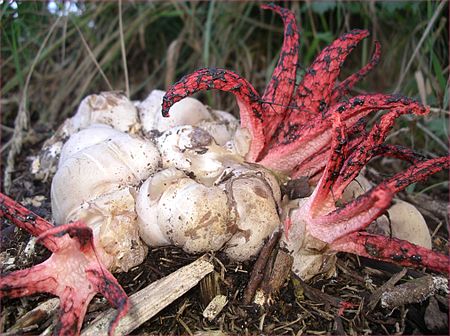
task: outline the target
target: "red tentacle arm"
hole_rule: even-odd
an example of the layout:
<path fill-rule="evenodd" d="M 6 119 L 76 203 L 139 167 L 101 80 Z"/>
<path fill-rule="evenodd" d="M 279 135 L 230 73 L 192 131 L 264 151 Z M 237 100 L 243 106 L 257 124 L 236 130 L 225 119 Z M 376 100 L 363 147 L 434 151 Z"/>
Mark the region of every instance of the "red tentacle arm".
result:
<path fill-rule="evenodd" d="M 382 183 L 384 185 L 395 193 L 405 189 L 409 185 L 413 183 L 418 182 L 425 180 L 430 176 L 442 170 L 450 168 L 450 155 L 445 157 L 441 157 L 419 162 L 414 165 L 410 167 L 406 170 L 395 175 Z"/>
<path fill-rule="evenodd" d="M 344 165 L 339 173 L 334 186 L 333 190 L 335 197 L 339 197 L 347 186 L 359 173 L 364 166 L 373 158 L 378 154 L 380 154 L 380 147 L 383 143 L 397 118 L 402 115 L 412 112 L 411 105 L 404 105 L 390 111 L 381 117 L 380 121 L 373 126 L 369 133 L 365 136 L 363 141 L 348 155 Z M 423 112 L 418 103 L 414 103 L 414 107 L 419 113 Z M 398 156 L 402 157 L 399 152 Z M 402 155 L 406 155 L 405 151 Z"/>
<path fill-rule="evenodd" d="M 60 315 L 55 331 L 55 335 L 79 335 L 89 302 L 99 292 L 103 294 L 113 306 L 118 309 L 117 317 L 110 327 L 110 335 L 112 335 L 117 322 L 128 310 L 128 299 L 125 293 L 113 275 L 103 266 L 95 250 L 92 230 L 82 223 L 78 222 L 55 227 L 30 211 L 27 215 L 34 217 L 33 222 L 36 226 L 21 222 L 22 218 L 16 217 L 15 221 L 18 225 L 35 234 L 40 233 L 38 240 L 51 243 L 53 254 L 44 262 L 25 270 L 16 271 L 0 277 L 0 297 L 20 297 L 43 292 L 55 295 L 60 298 Z M 24 215 L 23 207 L 2 195 L 2 199 L 9 202 L 2 202 L 2 215 L 8 215 L 18 212 Z"/>
<path fill-rule="evenodd" d="M 38 236 L 50 229 L 55 228 L 52 224 L 40 217 L 36 215 L 20 204 L 16 202 L 4 194 L 0 193 L 0 217 L 6 218 L 19 227 L 26 230 L 34 236 Z M 57 243 L 53 237 L 49 236 L 42 239 L 42 242 L 46 248 L 53 252 L 54 252 L 57 247 Z"/>
<path fill-rule="evenodd" d="M 353 30 L 340 37 L 322 51 L 307 70 L 303 79 L 299 85 L 296 96 L 296 104 L 302 113 L 304 111 L 309 111 L 313 114 L 317 114 L 326 110 L 332 101 L 332 93 L 342 65 L 349 54 L 356 46 L 360 41 L 368 36 L 369 32 L 365 30 Z M 296 118 L 305 120 L 305 115 L 301 116 L 296 116 Z"/>
<path fill-rule="evenodd" d="M 320 213 L 312 214 L 312 218 L 308 223 L 308 230 L 313 236 L 325 242 L 330 243 L 341 237 L 353 232 L 361 230 L 365 228 L 388 209 L 391 204 L 392 199 L 394 195 L 391 191 L 381 187 L 377 187 L 362 195 L 350 202 L 346 204 L 342 208 L 338 208 L 330 213 L 321 215 Z M 322 209 L 316 205 L 316 212 Z"/>
<path fill-rule="evenodd" d="M 410 162 L 412 164 L 416 164 L 422 161 L 426 160 L 426 157 L 422 154 L 413 150 L 412 149 L 397 145 L 385 144 L 381 144 L 373 148 L 373 156 L 383 156 L 395 158 L 406 161 Z"/>
<path fill-rule="evenodd" d="M 379 42 L 375 40 L 375 49 L 372 56 L 370 61 L 362 68 L 356 73 L 350 76 L 343 81 L 334 88 L 332 93 L 332 97 L 330 102 L 330 106 L 331 105 L 337 102 L 352 89 L 355 84 L 362 79 L 378 64 L 381 57 L 381 46 Z"/>
<path fill-rule="evenodd" d="M 329 245 L 330 249 L 339 252 L 347 252 L 374 259 L 392 262 L 405 266 L 426 267 L 431 270 L 439 272 L 449 273 L 449 260 L 448 256 L 443 255 L 422 247 L 413 244 L 403 240 L 370 234 L 365 232 L 357 232 L 348 235 L 337 240 Z"/>
<path fill-rule="evenodd" d="M 311 214 L 311 221 L 308 223 L 311 234 L 317 238 L 329 243 L 352 232 L 364 229 L 375 219 L 383 213 L 390 205 L 393 195 L 413 183 L 424 180 L 428 177 L 444 169 L 448 169 L 450 165 L 450 157 L 443 157 L 420 162 L 404 171 L 396 175 L 352 201 L 337 209 L 327 214 L 326 211 L 333 207 L 333 203 L 341 194 L 334 195 L 330 192 L 326 192 L 322 195 L 324 188 L 322 187 L 325 174 L 312 196 L 311 206 L 310 210 Z"/>
<path fill-rule="evenodd" d="M 248 129 L 252 137 L 249 153 L 247 155 L 247 160 L 251 161 L 255 161 L 257 157 L 264 147 L 265 141 L 263 126 L 266 122 L 263 108 L 261 104 L 261 99 L 258 93 L 248 81 L 231 71 L 223 69 L 209 68 L 204 68 L 198 70 L 191 74 L 185 76 L 168 89 L 163 99 L 162 112 L 163 116 L 168 117 L 170 107 L 178 101 L 199 91 L 215 89 L 227 92 L 231 92 L 235 95 L 240 111 L 241 127 Z"/>
<path fill-rule="evenodd" d="M 303 161 L 300 165 L 296 166 L 291 174 L 291 178 L 298 178 L 302 176 L 308 177 L 310 182 L 312 178 L 322 172 L 328 160 L 330 152 L 329 151 L 329 145 L 327 144 L 320 149 L 311 157 Z M 313 184 L 317 184 L 317 183 L 321 176 L 318 177 Z"/>
<path fill-rule="evenodd" d="M 351 143 L 347 139 L 347 134 L 339 114 L 332 114 L 333 124 L 333 130 L 331 142 L 331 154 L 324 172 L 309 201 L 307 229 L 314 237 L 326 242 L 330 243 L 336 239 L 343 236 L 348 233 L 359 230 L 367 226 L 387 209 L 390 205 L 393 195 L 388 189 L 380 187 L 376 188 L 352 201 L 341 208 L 336 208 L 335 202 L 341 197 L 341 191 L 335 193 L 337 181 L 340 177 L 342 168 L 348 157 Z"/>
<path fill-rule="evenodd" d="M 56 288 L 57 282 L 53 276 L 49 276 L 49 267 L 44 263 L 43 263 L 24 270 L 21 270 L 5 275 L 0 278 L 0 297 L 6 297 L 15 298 L 32 295 L 44 292 L 52 288 Z M 29 286 L 31 282 L 33 286 Z"/>
<path fill-rule="evenodd" d="M 405 113 L 412 113 L 420 115 L 426 114 L 429 111 L 424 106 L 410 99 L 394 95 L 372 94 L 370 95 L 360 95 L 348 100 L 347 102 L 334 105 L 322 115 L 318 115 L 311 119 L 305 124 L 298 123 L 289 121 L 288 123 L 284 122 L 280 124 L 268 149 L 263 152 L 263 156 L 259 163 L 272 169 L 281 171 L 289 174 L 309 158 L 313 156 L 321 149 L 325 146 L 330 144 L 332 129 L 332 114 L 339 114 L 342 121 L 345 125 L 346 129 L 350 129 L 356 125 L 364 117 L 375 111 L 384 110 L 391 110 L 398 109 Z M 327 162 L 324 160 L 322 169 Z M 296 172 L 297 177 L 302 172 Z"/>
<path fill-rule="evenodd" d="M 296 82 L 297 67 L 299 47 L 299 34 L 294 13 L 285 8 L 280 7 L 273 4 L 269 4 L 260 6 L 264 9 L 269 9 L 277 13 L 282 17 L 284 24 L 284 38 L 282 48 L 278 62 L 262 97 L 264 107 L 267 111 L 271 110 L 275 113 L 270 123 L 266 124 L 269 128 L 266 134 L 270 137 L 277 125 L 284 116 L 284 113 L 289 109 Z"/>

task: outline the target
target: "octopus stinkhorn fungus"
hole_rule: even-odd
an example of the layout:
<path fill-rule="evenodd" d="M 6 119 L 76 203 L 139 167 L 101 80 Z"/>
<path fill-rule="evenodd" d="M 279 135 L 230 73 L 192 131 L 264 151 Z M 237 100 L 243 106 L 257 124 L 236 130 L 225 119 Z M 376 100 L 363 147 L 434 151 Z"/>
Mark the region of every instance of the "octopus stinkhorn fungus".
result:
<path fill-rule="evenodd" d="M 355 129 L 347 129 L 337 113 L 333 117 L 333 134 L 331 146 L 332 151 L 321 179 L 310 197 L 299 200 L 299 207 L 292 211 L 285 222 L 284 246 L 291 252 L 294 258 L 293 270 L 305 280 L 317 274 L 332 269 L 334 254 L 339 251 L 348 252 L 376 259 L 393 262 L 406 266 L 425 267 L 438 272 L 448 272 L 448 257 L 404 240 L 371 234 L 363 230 L 389 208 L 394 195 L 412 183 L 424 180 L 429 176 L 450 166 L 450 157 L 443 157 L 427 160 L 411 151 L 382 144 L 396 117 L 401 114 L 401 111 L 392 111 L 382 117 L 368 134 L 363 129 L 361 134 L 357 134 L 353 141 Z M 347 187 L 355 178 L 366 163 L 377 155 L 391 155 L 414 162 L 407 170 L 395 175 L 361 195 L 341 206 L 336 206 Z"/>
<path fill-rule="evenodd" d="M 79 334 L 88 305 L 91 300 L 97 293 L 101 293 L 117 310 L 117 314 L 109 329 L 109 334 L 113 336 L 113 331 L 120 318 L 128 312 L 128 297 L 113 275 L 104 267 L 99 258 L 94 245 L 92 230 L 80 221 L 55 227 L 47 221 L 31 212 L 16 202 L 0 193 L 0 216 L 7 218 L 16 225 L 26 230 L 39 239 L 52 253 L 51 257 L 42 263 L 27 269 L 13 272 L 0 278 L 0 297 L 21 297 L 45 292 L 58 296 L 60 300 L 59 318 L 54 331 L 56 335 L 74 335 Z"/>
<path fill-rule="evenodd" d="M 355 74 L 336 85 L 340 69 L 347 56 L 363 38 L 369 36 L 367 31 L 355 30 L 343 35 L 323 50 L 307 70 L 300 83 L 295 83 L 298 57 L 298 34 L 294 14 L 288 10 L 272 4 L 261 7 L 278 13 L 284 21 L 284 41 L 280 57 L 268 86 L 261 97 L 248 81 L 231 71 L 225 69 L 205 68 L 185 76 L 172 86 L 163 98 L 162 114 L 168 117 L 171 106 L 186 97 L 202 90 L 217 89 L 235 94 L 240 111 L 241 127 L 251 135 L 249 149 L 245 156 L 246 160 L 292 177 L 307 176 L 312 183 L 319 181 L 311 197 L 300 201 L 299 206 L 287 220 L 288 225 L 285 231 L 285 243 L 296 259 L 294 268 L 301 277 L 309 277 L 319 273 L 319 269 L 314 270 L 309 266 L 320 263 L 306 261 L 315 251 L 322 255 L 325 250 L 347 251 L 376 258 L 398 262 L 404 265 L 425 266 L 438 271 L 447 271 L 447 257 L 407 242 L 368 234 L 364 232 L 354 233 L 365 228 L 390 206 L 393 195 L 408 185 L 448 167 L 449 158 L 445 157 L 427 161 L 410 150 L 388 145 L 382 143 L 394 120 L 402 114 L 410 113 L 421 115 L 428 113 L 429 109 L 408 98 L 394 95 L 372 94 L 362 95 L 346 100 L 342 99 L 357 81 L 365 75 L 379 62 L 380 46 L 376 41 L 374 53 L 370 62 Z M 392 156 L 414 163 L 406 172 L 397 175 L 340 208 L 335 205 L 346 188 L 370 159 L 378 155 Z M 388 110 L 379 123 L 367 135 L 365 119 L 370 112 Z M 307 255 L 306 259 L 301 257 L 303 251 Z"/>
<path fill-rule="evenodd" d="M 284 22 L 284 41 L 279 61 L 264 94 L 260 96 L 250 83 L 232 71 L 221 69 L 202 69 L 183 78 L 166 93 L 155 91 L 144 102 L 133 104 L 120 94 L 106 93 L 85 99 L 75 117 L 63 124 L 59 138 L 48 143 L 49 154 L 55 161 L 60 150 L 61 157 L 52 187 L 52 207 L 58 228 L 32 214 L 5 196 L 0 197 L 0 214 L 39 237 L 53 255 L 42 264 L 6 275 L 0 279 L 1 296 L 17 297 L 43 291 L 58 295 L 61 299 L 61 319 L 58 334 L 73 334 L 79 332 L 87 305 L 97 291 L 101 293 L 120 310 L 110 332 L 127 309 L 127 297 L 108 270 L 124 270 L 143 261 L 146 250 L 136 233 L 149 245 L 176 244 L 191 252 L 223 249 L 232 258 L 243 261 L 255 255 L 267 237 L 281 225 L 280 210 L 286 219 L 283 244 L 294 256 L 294 271 L 305 279 L 327 269 L 323 267 L 313 268 L 311 260 L 344 251 L 413 266 L 426 266 L 433 270 L 447 272 L 447 257 L 407 242 L 361 231 L 389 207 L 394 194 L 407 186 L 449 166 L 448 157 L 425 161 L 410 150 L 382 144 L 396 117 L 406 113 L 426 114 L 428 109 L 407 98 L 377 94 L 363 95 L 341 101 L 354 84 L 377 64 L 381 48 L 377 42 L 372 60 L 357 73 L 336 84 L 340 69 L 346 57 L 369 32 L 356 29 L 344 35 L 323 50 L 306 72 L 301 82 L 296 84 L 299 38 L 294 13 L 274 5 L 262 5 L 279 14 Z M 387 155 L 410 161 L 412 166 L 358 197 L 338 206 L 344 190 L 371 158 L 378 155 Z M 240 111 L 240 129 L 235 118 L 225 112 L 212 111 L 194 99 L 180 101 L 198 90 L 216 89 L 231 92 L 236 96 Z M 295 210 L 282 207 L 279 178 L 305 176 L 318 183 L 310 197 L 299 200 Z M 370 112 L 389 110 L 368 134 L 363 120 Z M 162 115 L 167 117 L 170 107 L 175 120 L 167 122 L 158 116 L 160 100 Z M 76 172 L 84 173 L 85 181 L 71 176 Z M 37 160 L 36 171 L 45 160 Z"/>

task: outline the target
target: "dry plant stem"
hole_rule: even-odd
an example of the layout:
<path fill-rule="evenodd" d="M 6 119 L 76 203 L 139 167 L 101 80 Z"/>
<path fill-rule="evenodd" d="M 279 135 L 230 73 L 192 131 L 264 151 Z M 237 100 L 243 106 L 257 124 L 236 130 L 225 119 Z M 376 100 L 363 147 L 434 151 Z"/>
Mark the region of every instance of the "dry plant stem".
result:
<path fill-rule="evenodd" d="M 255 294 L 257 289 L 261 283 L 263 279 L 266 266 L 270 256 L 275 247 L 279 241 L 281 236 L 281 232 L 275 232 L 269 239 L 262 249 L 255 264 L 251 273 L 249 281 L 244 293 L 244 304 L 250 304 Z"/>
<path fill-rule="evenodd" d="M 374 309 L 381 298 L 382 294 L 386 291 L 392 289 L 399 280 L 405 276 L 407 272 L 407 268 L 403 268 L 402 271 L 394 275 L 385 283 L 381 286 L 375 291 L 372 294 L 367 305 L 367 307 L 368 311 L 372 311 Z"/>
<path fill-rule="evenodd" d="M 204 256 L 192 263 L 179 269 L 175 272 L 151 284 L 144 289 L 134 294 L 130 298 L 130 311 L 120 321 L 115 331 L 115 335 L 126 335 L 130 333 L 152 317 L 165 307 L 184 294 L 190 289 L 197 285 L 201 279 L 214 270 L 213 264 Z M 81 336 L 93 336 L 106 334 L 108 327 L 115 315 L 115 311 L 111 309 L 103 314 L 82 332 Z"/>
<path fill-rule="evenodd" d="M 16 155 L 20 153 L 22 147 L 23 135 L 24 131 L 28 129 L 29 125 L 29 118 L 27 109 L 28 89 L 30 83 L 31 77 L 35 67 L 38 62 L 43 51 L 50 37 L 60 21 L 61 17 L 59 17 L 52 25 L 41 46 L 32 64 L 27 76 L 22 95 L 17 116 L 14 123 L 15 125 L 12 137 L 11 148 L 8 154 L 4 176 L 3 185 L 5 193 L 9 193 L 12 180 L 11 175 L 14 170 L 15 159 Z"/>
<path fill-rule="evenodd" d="M 398 92 L 408 71 L 411 66 L 414 59 L 421 47 L 426 38 L 430 32 L 432 27 L 433 27 L 436 20 L 445 6 L 447 2 L 447 1 L 442 0 L 438 7 L 435 11 L 432 17 L 429 21 L 427 26 L 415 48 L 413 53 L 411 56 L 405 69 L 402 73 L 399 79 L 395 90 L 394 91 L 395 93 Z"/>
<path fill-rule="evenodd" d="M 110 91 L 114 91 L 112 86 L 101 67 L 83 35 L 83 34 L 77 24 L 72 20 L 72 22 L 74 25 L 76 29 L 79 34 L 84 46 L 90 57 L 93 62 L 107 85 Z"/>
<path fill-rule="evenodd" d="M 335 297 L 323 292 L 320 290 L 310 286 L 294 273 L 292 271 L 291 275 L 294 280 L 293 283 L 295 287 L 300 287 L 301 291 L 305 294 L 306 297 L 313 301 L 318 302 L 332 306 L 337 308 L 341 306 L 342 299 Z"/>
<path fill-rule="evenodd" d="M 165 81 L 165 88 L 167 88 L 174 82 L 175 78 L 176 68 L 180 53 L 180 50 L 183 43 L 184 38 L 187 30 L 183 29 L 177 38 L 171 42 L 167 50 L 167 57 Z"/>

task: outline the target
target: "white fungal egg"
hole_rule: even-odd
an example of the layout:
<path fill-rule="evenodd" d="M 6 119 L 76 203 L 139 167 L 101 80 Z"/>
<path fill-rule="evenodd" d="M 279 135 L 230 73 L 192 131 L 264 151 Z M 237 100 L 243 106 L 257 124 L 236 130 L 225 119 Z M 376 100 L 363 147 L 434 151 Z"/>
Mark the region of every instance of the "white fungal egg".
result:
<path fill-rule="evenodd" d="M 82 220 L 94 230 L 94 235 L 105 262 L 111 269 L 125 271 L 135 265 L 141 263 L 146 253 L 146 249 L 139 238 L 133 186 L 155 173 L 160 164 L 160 156 L 158 150 L 152 142 L 128 134 L 121 133 L 88 147 L 76 133 L 75 138 L 81 140 L 80 150 L 63 150 L 67 155 L 59 167 L 53 179 L 51 189 L 51 199 L 53 216 L 56 224 L 62 224 L 77 220 Z M 84 133 L 95 132 L 97 127 L 88 128 Z M 72 148 L 76 148 L 75 144 L 69 141 L 66 145 Z"/>
<path fill-rule="evenodd" d="M 139 192 L 136 205 L 139 218 L 139 227 L 142 237 L 146 243 L 152 246 L 161 246 L 172 244 L 181 247 L 187 252 L 194 253 L 218 250 L 231 238 L 234 228 L 226 193 L 221 188 L 205 186 L 189 178 L 182 172 L 174 168 L 170 168 L 157 173 L 142 185 Z"/>
<path fill-rule="evenodd" d="M 153 90 L 150 94 L 144 101 L 136 103 L 136 107 L 138 108 L 143 130 L 146 134 L 152 133 L 156 130 L 160 132 L 164 132 L 175 127 L 188 125 L 191 126 L 196 126 L 205 130 L 212 136 L 218 145 L 222 146 L 233 138 L 235 132 L 239 125 L 239 121 L 232 115 L 226 111 L 212 110 L 196 99 L 188 97 L 183 99 L 172 106 L 169 112 L 171 117 L 162 117 L 162 104 L 165 91 L 157 90 Z"/>
<path fill-rule="evenodd" d="M 140 102 L 134 103 L 138 111 L 141 123 L 142 129 L 145 133 L 151 132 L 157 129 L 157 121 L 162 110 L 162 104 L 165 91 L 157 90 L 153 90 L 147 97 L 146 99 Z"/>
<path fill-rule="evenodd" d="M 395 202 L 387 211 L 388 216 L 384 216 L 369 226 L 368 231 L 391 236 L 399 239 L 406 240 L 414 244 L 430 249 L 432 248 L 432 242 L 430 232 L 427 224 L 421 213 L 419 211 L 415 206 L 407 202 L 400 200 L 395 200 Z"/>
<path fill-rule="evenodd" d="M 195 125 L 203 120 L 212 120 L 211 114 L 208 108 L 196 99 L 188 97 L 174 104 L 169 111 L 171 117 L 167 118 L 162 116 L 162 104 L 165 91 L 157 90 L 153 90 L 147 98 L 137 105 L 143 129 L 146 133 L 156 129 L 161 132 L 165 131 L 176 126 L 187 125 Z"/>
<path fill-rule="evenodd" d="M 232 154 L 224 148 L 216 144 L 210 134 L 200 128 L 189 126 L 179 126 L 171 129 L 163 133 L 157 140 L 158 147 L 161 153 L 163 168 L 175 167 L 192 175 L 196 180 L 209 185 L 221 174 L 227 165 L 235 164 L 244 161 L 242 157 Z"/>
<path fill-rule="evenodd" d="M 80 131 L 72 135 L 67 141 L 62 148 L 58 165 L 61 166 L 64 161 L 68 158 L 72 156 L 76 153 L 86 148 L 96 144 L 100 143 L 117 136 L 121 136 L 123 133 L 107 125 L 101 124 L 93 124 L 87 128 Z"/>
<path fill-rule="evenodd" d="M 237 213 L 237 218 L 236 223 L 237 231 L 230 240 L 226 244 L 225 251 L 229 257 L 235 260 L 247 260 L 258 253 L 266 238 L 279 227 L 280 222 L 277 210 L 276 202 L 273 198 L 273 193 L 269 184 L 262 177 L 254 175 L 250 176 L 242 175 L 229 180 L 226 184 L 225 188 Z"/>
<path fill-rule="evenodd" d="M 105 194 L 83 203 L 79 208 L 72 212 L 66 221 L 77 220 L 83 220 L 93 231 L 97 248 L 101 254 L 102 258 L 111 270 L 126 271 L 133 267 L 142 263 L 147 253 L 147 246 L 141 242 L 138 230 L 136 223 L 137 217 L 135 209 L 135 189 L 131 187 L 125 187 Z"/>
<path fill-rule="evenodd" d="M 61 165 L 53 178 L 51 190 L 53 215 L 57 224 L 63 224 L 71 211 L 83 203 L 122 186 L 135 185 L 155 172 L 160 163 L 160 156 L 155 146 L 151 142 L 125 134 L 121 134 L 107 141 L 86 148 L 67 158 Z"/>
<path fill-rule="evenodd" d="M 187 252 L 192 253 L 197 252 L 214 251 L 220 249 L 225 242 L 229 240 L 234 232 L 234 227 L 227 201 L 227 194 L 219 188 L 215 187 L 207 187 L 187 177 L 178 180 L 176 184 L 171 184 L 161 197 L 158 207 L 158 218 L 161 230 L 165 233 L 174 244 L 181 247 Z"/>
<path fill-rule="evenodd" d="M 75 115 L 70 120 L 73 129 L 77 131 L 87 127 L 95 123 L 105 124 L 123 132 L 128 132 L 133 133 L 139 129 L 138 114 L 137 110 L 133 104 L 124 94 L 117 92 L 101 92 L 103 93 L 90 95 L 83 99 Z"/>
<path fill-rule="evenodd" d="M 249 152 L 251 143 L 251 135 L 249 131 L 245 128 L 237 127 L 237 128 L 233 137 L 233 138 L 226 143 L 225 146 L 230 152 L 235 153 L 243 157 L 245 157 L 248 152 Z"/>
<path fill-rule="evenodd" d="M 173 166 L 157 173 L 142 185 L 138 195 L 136 205 L 139 218 L 138 222 L 142 238 L 151 246 L 160 246 L 171 244 L 181 247 L 188 252 L 216 251 L 222 248 L 234 260 L 245 260 L 257 254 L 266 239 L 280 224 L 277 205 L 280 199 L 280 190 L 275 178 L 269 171 L 257 166 L 228 160 L 221 173 L 216 180 L 203 183 L 195 176 L 183 173 Z M 216 159 L 221 163 L 219 155 Z M 228 158 L 229 154 L 223 156 Z"/>
<path fill-rule="evenodd" d="M 45 141 L 41 153 L 33 160 L 33 175 L 38 179 L 45 180 L 56 172 L 58 163 L 58 159 L 61 152 L 62 145 L 75 134 L 81 130 L 96 125 L 95 127 L 108 126 L 116 130 L 133 134 L 139 132 L 140 126 L 137 110 L 131 101 L 126 96 L 121 93 L 115 92 L 103 92 L 101 93 L 88 96 L 84 98 L 74 116 L 65 120 L 52 137 Z M 97 130 L 102 134 L 96 135 L 89 134 L 96 139 L 87 139 L 82 136 L 78 136 L 79 139 L 71 141 L 73 145 L 72 149 L 66 151 L 71 152 L 79 148 L 83 147 L 82 143 L 92 144 L 104 136 L 104 130 Z M 64 161 L 66 154 L 60 161 Z"/>
<path fill-rule="evenodd" d="M 367 229 L 370 233 L 380 234 L 393 237 L 411 242 L 411 243 L 431 249 L 432 247 L 431 236 L 426 222 L 419 210 L 413 205 L 404 201 L 396 199 L 391 207 L 387 211 L 387 215 L 379 216 Z M 343 194 L 342 199 L 346 202 L 361 195 L 372 188 L 372 183 L 360 174 L 347 187 Z"/>
<path fill-rule="evenodd" d="M 136 209 L 138 217 L 138 225 L 141 238 L 150 246 L 162 246 L 169 245 L 172 243 L 167 236 L 162 230 L 159 223 L 158 214 L 158 205 L 162 195 L 169 186 L 176 183 L 179 179 L 187 177 L 183 172 L 172 167 L 161 171 L 148 178 L 142 185 L 136 198 Z"/>
<path fill-rule="evenodd" d="M 218 145 L 223 146 L 228 142 L 232 140 L 239 126 L 239 121 L 231 114 L 224 111 L 215 110 L 211 111 L 213 119 L 212 121 L 208 120 L 203 120 L 194 125 L 206 131 L 213 137 L 215 141 Z"/>

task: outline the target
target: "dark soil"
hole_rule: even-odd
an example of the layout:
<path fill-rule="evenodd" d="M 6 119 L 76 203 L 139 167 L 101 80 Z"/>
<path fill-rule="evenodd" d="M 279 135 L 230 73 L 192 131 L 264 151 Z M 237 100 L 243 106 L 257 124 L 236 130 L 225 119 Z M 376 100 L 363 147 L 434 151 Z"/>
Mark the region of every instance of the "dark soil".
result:
<path fill-rule="evenodd" d="M 399 334 L 448 334 L 448 298 L 440 293 L 420 303 L 405 305 L 393 310 L 383 309 L 379 304 L 370 312 L 366 306 L 373 292 L 402 269 L 394 265 L 343 254 L 339 255 L 336 275 L 330 279 L 316 278 L 303 288 L 292 278 L 287 280 L 278 294 L 273 297 L 272 304 L 266 307 L 243 304 L 242 297 L 255 261 L 235 263 L 218 253 L 214 258 L 220 292 L 228 297 L 228 303 L 216 319 L 210 322 L 202 317 L 202 312 L 208 302 L 208 294 L 197 286 L 137 329 L 132 334 L 193 334 L 200 331 L 219 331 L 236 334 L 260 333 L 271 334 Z M 126 273 L 117 274 L 117 279 L 129 295 L 195 260 L 198 256 L 187 254 L 178 248 L 167 247 L 150 250 L 145 262 Z M 51 220 L 49 196 L 51 184 L 34 181 L 30 173 L 28 157 L 39 151 L 44 135 L 25 145 L 17 164 L 13 179 L 14 187 L 10 196 L 21 202 L 30 197 L 46 196 L 39 206 L 27 205 L 34 212 L 47 219 Z M 43 247 L 37 244 L 33 254 L 27 258 L 24 250 L 30 238 L 29 234 L 13 226 L 2 218 L 1 228 L 2 232 L 1 248 L 2 272 L 8 272 L 29 267 L 46 259 L 51 254 Z M 7 332 L 17 319 L 25 313 L 49 298 L 46 294 L 20 299 L 3 299 L 2 304 L 2 313 L 0 321 L 0 332 Z M 91 304 L 84 323 L 90 323 L 101 311 L 110 308 L 103 298 L 96 297 Z M 433 238 L 434 247 L 440 251 L 446 252 L 448 235 L 446 225 L 442 225 Z M 447 223 L 441 212 L 428 209 L 430 216 L 425 215 L 432 232 L 438 226 L 437 220 Z M 425 275 L 422 271 L 410 270 L 400 282 Z M 52 321 L 43 321 L 40 326 L 30 331 L 33 335 L 43 331 Z M 434 195 L 437 201 L 445 204 L 446 195 Z M 351 303 L 344 309 L 335 303 L 341 300 Z M 7 258 L 14 258 L 11 264 Z"/>

